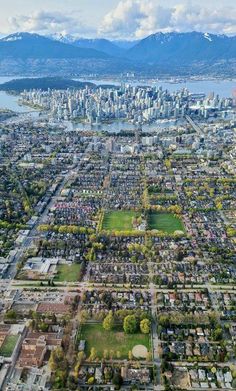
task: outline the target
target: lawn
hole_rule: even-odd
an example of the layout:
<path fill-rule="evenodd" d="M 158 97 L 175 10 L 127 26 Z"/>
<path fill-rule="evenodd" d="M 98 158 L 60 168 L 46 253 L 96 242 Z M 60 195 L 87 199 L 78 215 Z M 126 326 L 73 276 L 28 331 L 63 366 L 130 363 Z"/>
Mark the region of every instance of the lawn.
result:
<path fill-rule="evenodd" d="M 133 223 L 132 225 L 132 220 L 136 215 L 135 211 L 131 211 L 125 210 L 127 211 L 113 211 L 105 212 L 102 225 L 102 229 L 109 231 L 130 231 L 134 230 Z"/>
<path fill-rule="evenodd" d="M 19 337 L 18 335 L 7 335 L 1 347 L 0 348 L 0 356 L 9 357 L 11 357 L 12 354 L 16 345 L 17 341 Z"/>
<path fill-rule="evenodd" d="M 64 264 L 58 265 L 57 272 L 58 272 L 55 278 L 55 281 L 62 282 L 66 281 L 67 282 L 77 282 L 79 279 L 79 277 L 81 266 L 82 265 L 74 263 L 70 265 Z"/>
<path fill-rule="evenodd" d="M 150 349 L 150 340 L 149 335 L 139 333 L 131 334 L 124 334 L 122 326 L 115 326 L 112 331 L 105 331 L 102 326 L 102 324 L 84 324 L 82 328 L 80 339 L 86 340 L 86 355 L 89 356 L 91 348 L 94 347 L 96 351 L 99 358 L 102 358 L 104 350 L 112 351 L 114 352 L 113 357 L 116 358 L 116 352 L 119 351 L 121 359 L 127 359 L 129 351 L 132 351 L 133 347 L 137 345 L 142 345 L 146 346 L 149 351 Z"/>
<path fill-rule="evenodd" d="M 185 232 L 185 229 L 183 224 L 180 218 L 176 217 L 174 214 L 168 213 L 158 213 L 152 212 L 149 214 L 148 221 L 148 228 L 151 230 L 158 230 L 171 234 L 175 232 L 176 231 L 181 231 Z"/>

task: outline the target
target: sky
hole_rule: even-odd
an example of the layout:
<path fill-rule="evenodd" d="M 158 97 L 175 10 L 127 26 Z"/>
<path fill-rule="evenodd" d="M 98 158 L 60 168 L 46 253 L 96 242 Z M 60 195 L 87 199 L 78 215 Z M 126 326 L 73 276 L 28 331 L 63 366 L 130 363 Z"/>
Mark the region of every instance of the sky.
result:
<path fill-rule="evenodd" d="M 0 35 L 6 35 L 12 33 L 24 31 L 48 35 L 54 34 L 73 35 L 79 37 L 103 37 L 113 39 L 140 39 L 156 32 L 165 32 L 176 31 L 180 32 L 193 31 L 200 31 L 219 34 L 236 35 L 236 4 L 235 0 L 163 0 L 39 0 L 0 0 Z"/>

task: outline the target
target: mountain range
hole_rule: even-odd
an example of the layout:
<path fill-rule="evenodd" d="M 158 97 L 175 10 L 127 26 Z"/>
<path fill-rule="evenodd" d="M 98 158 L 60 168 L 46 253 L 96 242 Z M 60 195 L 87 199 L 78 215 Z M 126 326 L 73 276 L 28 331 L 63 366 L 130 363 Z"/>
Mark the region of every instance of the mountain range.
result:
<path fill-rule="evenodd" d="M 124 56 L 125 51 L 136 45 L 141 40 L 116 40 L 112 41 L 107 39 L 101 38 L 90 39 L 86 38 L 76 38 L 71 35 L 65 34 L 52 34 L 54 35 L 48 36 L 48 38 L 65 43 L 74 45 L 79 47 L 90 48 L 103 51 L 104 52 L 111 55 L 117 55 L 123 54 Z"/>
<path fill-rule="evenodd" d="M 204 61 L 213 62 L 223 60 L 236 59 L 236 36 L 232 37 L 224 35 L 216 35 L 205 33 L 192 32 L 190 33 L 157 33 L 149 36 L 130 49 L 127 54 L 129 58 L 135 58 L 136 61 L 158 63 L 165 63 L 169 61 L 180 64 L 191 64 L 195 62 Z"/>
<path fill-rule="evenodd" d="M 23 68 L 29 74 L 55 74 L 57 68 L 59 74 L 67 75 L 92 72 L 106 74 L 126 72 L 148 73 L 153 74 L 161 73 L 176 74 L 192 72 L 192 73 L 235 72 L 236 66 L 236 36 L 219 35 L 199 32 L 179 33 L 174 32 L 170 33 L 159 33 L 153 34 L 139 41 L 112 41 L 105 39 L 80 39 L 62 35 L 46 37 L 37 34 L 25 33 L 16 33 L 0 39 L 0 72 L 3 74 L 8 65 L 8 73 L 13 70 L 13 74 L 17 74 L 17 68 L 21 73 Z"/>
<path fill-rule="evenodd" d="M 62 58 L 66 59 L 71 58 L 100 58 L 104 59 L 109 58 L 107 54 L 101 51 L 98 51 L 93 48 L 79 48 L 74 45 L 54 40 L 37 34 L 23 33 L 17 33 L 8 36 L 4 38 L 0 39 L 0 58 L 18 58 L 22 59 L 33 58 Z"/>

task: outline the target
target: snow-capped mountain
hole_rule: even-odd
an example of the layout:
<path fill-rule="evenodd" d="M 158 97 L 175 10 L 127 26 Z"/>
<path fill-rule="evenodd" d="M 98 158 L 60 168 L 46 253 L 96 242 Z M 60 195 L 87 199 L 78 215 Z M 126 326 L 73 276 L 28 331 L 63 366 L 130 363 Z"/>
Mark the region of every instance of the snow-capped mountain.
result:
<path fill-rule="evenodd" d="M 170 33 L 163 33 L 159 32 L 149 36 L 141 41 L 127 52 L 127 56 L 141 62 L 166 63 L 190 64 L 194 62 L 207 62 L 232 59 L 236 59 L 236 37 L 231 37 L 224 35 L 217 35 L 206 33 L 197 32 L 181 33 L 172 32 Z"/>

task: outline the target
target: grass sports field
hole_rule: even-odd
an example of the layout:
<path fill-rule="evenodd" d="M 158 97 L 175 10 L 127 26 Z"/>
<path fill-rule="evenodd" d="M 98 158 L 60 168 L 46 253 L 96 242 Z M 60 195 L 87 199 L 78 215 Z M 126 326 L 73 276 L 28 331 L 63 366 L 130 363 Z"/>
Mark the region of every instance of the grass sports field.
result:
<path fill-rule="evenodd" d="M 185 229 L 183 224 L 180 218 L 176 217 L 174 214 L 168 213 L 160 213 L 154 212 L 149 214 L 148 223 L 148 228 L 151 230 L 158 230 L 171 234 L 175 232 L 176 231 L 181 231 L 185 232 Z"/>
<path fill-rule="evenodd" d="M 17 341 L 19 337 L 18 335 L 7 335 L 0 349 L 0 356 L 9 357 L 11 357 L 12 354 L 16 345 Z"/>
<path fill-rule="evenodd" d="M 104 350 L 108 350 L 108 355 L 112 350 L 115 359 L 117 351 L 120 351 L 120 359 L 127 359 L 129 351 L 132 351 L 133 347 L 137 345 L 144 345 L 150 351 L 150 340 L 149 335 L 139 333 L 131 334 L 124 334 L 122 326 L 115 326 L 113 330 L 109 331 L 104 331 L 102 324 L 98 324 L 85 324 L 82 326 L 82 330 L 80 339 L 86 340 L 86 355 L 89 356 L 92 347 L 95 348 L 98 357 L 102 359 Z"/>
<path fill-rule="evenodd" d="M 79 279 L 79 275 L 81 267 L 80 264 L 75 264 L 69 265 L 63 264 L 58 266 L 57 270 L 58 272 L 57 277 L 56 275 L 55 281 L 62 282 L 66 281 L 69 282 L 77 282 Z"/>
<path fill-rule="evenodd" d="M 130 231 L 134 230 L 132 223 L 132 219 L 137 215 L 134 211 L 130 211 L 126 210 L 128 211 L 111 211 L 105 212 L 102 227 L 102 229 L 109 231 Z"/>

